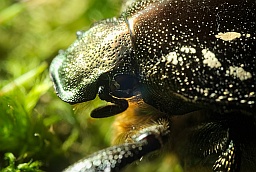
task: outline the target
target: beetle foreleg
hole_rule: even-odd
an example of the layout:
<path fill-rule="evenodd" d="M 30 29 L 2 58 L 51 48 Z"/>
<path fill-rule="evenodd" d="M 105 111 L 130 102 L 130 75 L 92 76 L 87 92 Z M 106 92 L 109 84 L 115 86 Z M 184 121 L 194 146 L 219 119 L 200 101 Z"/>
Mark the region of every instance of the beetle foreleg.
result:
<path fill-rule="evenodd" d="M 137 134 L 132 137 L 134 143 L 126 143 L 108 148 L 97 152 L 85 159 L 81 160 L 73 165 L 64 170 L 64 172 L 96 172 L 100 171 L 109 172 L 118 171 L 127 165 L 139 159 L 143 156 L 153 151 L 160 149 L 167 140 L 167 136 L 169 132 L 169 128 L 165 121 L 159 121 L 159 123 L 154 123 L 156 124 L 149 127 L 144 128 Z"/>

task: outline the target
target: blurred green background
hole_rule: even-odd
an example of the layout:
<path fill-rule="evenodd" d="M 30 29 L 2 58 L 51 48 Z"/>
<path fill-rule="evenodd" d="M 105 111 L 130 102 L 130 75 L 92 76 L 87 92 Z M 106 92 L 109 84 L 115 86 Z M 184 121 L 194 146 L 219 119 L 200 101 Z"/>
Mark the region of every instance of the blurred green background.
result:
<path fill-rule="evenodd" d="M 119 15 L 122 3 L 120 0 L 10 0 L 0 0 L 0 171 L 59 171 L 81 158 L 86 156 L 91 153 L 109 146 L 111 138 L 111 129 L 110 125 L 112 118 L 103 119 L 99 120 L 90 118 L 89 114 L 90 110 L 80 111 L 74 114 L 71 106 L 57 98 L 52 87 L 48 72 L 48 67 L 51 61 L 57 54 L 60 49 L 66 49 L 76 38 L 76 31 L 89 29 L 93 22 Z M 170 168 L 173 159 L 169 157 L 153 159 L 157 156 L 152 156 L 139 163 L 135 163 L 125 171 L 172 171 Z M 179 165 L 173 165 L 173 171 L 180 171 Z"/>

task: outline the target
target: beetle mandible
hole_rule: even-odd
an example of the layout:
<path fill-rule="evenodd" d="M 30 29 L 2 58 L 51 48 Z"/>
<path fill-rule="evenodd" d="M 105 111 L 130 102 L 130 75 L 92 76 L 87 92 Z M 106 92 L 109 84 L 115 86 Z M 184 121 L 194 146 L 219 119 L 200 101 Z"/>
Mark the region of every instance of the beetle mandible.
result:
<path fill-rule="evenodd" d="M 118 171 L 123 167 L 148 153 L 165 147 L 178 155 L 185 170 L 196 169 L 204 169 L 204 171 L 256 171 L 256 152 L 255 148 L 256 140 L 256 46 L 256 4 L 255 0 L 137 0 L 118 18 L 108 19 L 98 23 L 87 31 L 78 33 L 78 38 L 66 51 L 62 51 L 53 61 L 50 67 L 50 72 L 57 94 L 63 101 L 73 104 L 92 100 L 98 95 L 100 99 L 111 102 L 105 106 L 94 110 L 90 116 L 97 118 L 107 117 L 119 114 L 114 125 L 117 126 L 117 133 L 116 140 L 122 140 L 123 143 L 98 152 L 79 162 L 70 167 L 65 171 Z M 152 113 L 145 113 L 144 109 L 149 109 Z M 125 134 L 123 132 L 122 124 L 125 128 Z"/>

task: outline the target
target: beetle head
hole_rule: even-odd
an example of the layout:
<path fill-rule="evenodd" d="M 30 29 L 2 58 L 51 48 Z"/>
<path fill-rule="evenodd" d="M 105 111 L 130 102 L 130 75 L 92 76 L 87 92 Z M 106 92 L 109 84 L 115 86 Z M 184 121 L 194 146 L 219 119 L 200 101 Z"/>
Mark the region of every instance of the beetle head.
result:
<path fill-rule="evenodd" d="M 58 96 L 64 101 L 73 104 L 93 100 L 98 93 L 100 98 L 115 103 L 122 102 L 122 111 L 127 108 L 123 100 L 119 99 L 113 95 L 123 93 L 125 97 L 131 94 L 124 91 L 118 91 L 119 89 L 128 90 L 128 88 L 121 88 L 122 76 L 129 76 L 133 73 L 131 61 L 132 55 L 132 51 L 130 37 L 128 28 L 124 20 L 114 18 L 110 20 L 106 20 L 96 24 L 92 28 L 85 32 L 78 32 L 78 39 L 65 51 L 61 51 L 54 59 L 50 67 L 50 74 L 54 84 L 54 86 Z"/>

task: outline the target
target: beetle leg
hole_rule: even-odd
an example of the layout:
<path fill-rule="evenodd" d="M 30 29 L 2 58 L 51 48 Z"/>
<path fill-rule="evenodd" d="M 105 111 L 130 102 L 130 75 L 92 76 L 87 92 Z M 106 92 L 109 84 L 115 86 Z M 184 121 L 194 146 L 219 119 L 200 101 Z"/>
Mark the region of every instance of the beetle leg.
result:
<path fill-rule="evenodd" d="M 213 171 L 220 172 L 218 171 L 225 172 L 234 172 L 238 170 L 239 168 L 240 161 L 239 150 L 238 146 L 235 144 L 233 140 L 230 140 L 229 144 L 225 151 L 224 150 L 218 158 L 213 167 Z"/>
<path fill-rule="evenodd" d="M 87 158 L 83 159 L 64 170 L 64 172 L 96 172 L 100 171 L 109 172 L 118 171 L 127 165 L 139 159 L 145 155 L 153 151 L 160 149 L 167 140 L 169 131 L 169 127 L 164 120 L 162 124 L 160 120 L 159 123 L 155 123 L 155 125 L 150 126 L 141 130 L 138 134 L 133 136 L 133 143 L 126 143 L 108 148 L 104 149 L 93 154 Z"/>
<path fill-rule="evenodd" d="M 205 138 L 203 142 L 198 145 L 202 145 L 201 146 L 209 144 L 205 150 L 204 151 L 204 156 L 209 158 L 210 157 L 214 157 L 215 155 L 219 155 L 213 161 L 214 163 L 211 169 L 215 172 L 234 172 L 239 171 L 239 169 L 241 161 L 241 157 L 239 143 L 238 145 L 235 139 L 234 141 L 231 133 L 232 133 L 229 128 L 225 129 L 225 125 L 224 127 L 223 124 L 217 123 L 208 123 L 210 124 L 203 126 L 205 127 L 198 132 Z"/>

